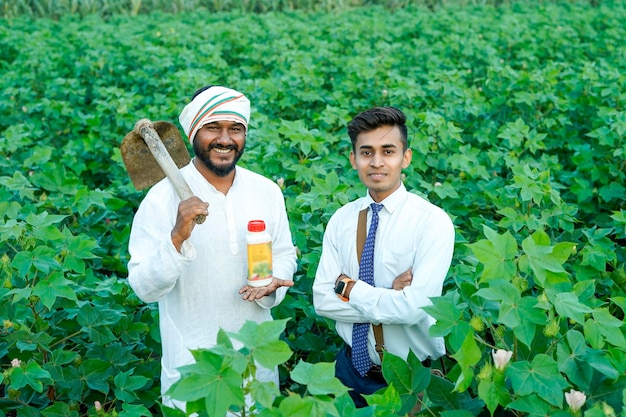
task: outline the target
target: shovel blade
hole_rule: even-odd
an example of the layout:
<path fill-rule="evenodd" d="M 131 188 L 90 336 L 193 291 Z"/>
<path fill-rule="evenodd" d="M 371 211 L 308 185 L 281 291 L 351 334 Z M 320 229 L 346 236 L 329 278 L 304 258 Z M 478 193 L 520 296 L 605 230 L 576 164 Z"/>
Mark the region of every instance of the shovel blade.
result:
<path fill-rule="evenodd" d="M 145 141 L 137 131 L 133 130 L 125 136 L 120 146 L 123 161 L 132 182 L 136 190 L 142 190 L 155 184 L 164 178 L 165 174 L 155 159 Z M 190 156 L 188 151 L 178 129 L 171 123 L 163 121 L 153 122 L 154 128 L 177 167 L 180 168 L 190 163 Z"/>

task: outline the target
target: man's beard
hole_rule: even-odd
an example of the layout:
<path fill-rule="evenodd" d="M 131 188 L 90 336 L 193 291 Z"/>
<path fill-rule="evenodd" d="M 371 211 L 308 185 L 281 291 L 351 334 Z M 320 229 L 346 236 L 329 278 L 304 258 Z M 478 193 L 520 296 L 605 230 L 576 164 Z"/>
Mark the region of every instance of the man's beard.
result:
<path fill-rule="evenodd" d="M 213 163 L 210 158 L 210 153 L 213 148 L 217 146 L 213 145 L 209 145 L 209 147 L 202 150 L 195 140 L 193 143 L 193 150 L 197 158 L 212 172 L 216 175 L 220 177 L 224 177 L 231 173 L 235 168 L 238 161 L 244 153 L 244 147 L 240 151 L 235 145 L 230 147 L 235 150 L 236 153 L 232 163 L 231 164 L 218 166 Z"/>

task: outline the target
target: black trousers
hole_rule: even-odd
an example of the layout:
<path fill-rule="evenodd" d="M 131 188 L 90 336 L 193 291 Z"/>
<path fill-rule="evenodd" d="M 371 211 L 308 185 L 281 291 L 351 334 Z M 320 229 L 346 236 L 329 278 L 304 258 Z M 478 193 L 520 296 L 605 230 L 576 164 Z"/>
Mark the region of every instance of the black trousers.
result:
<path fill-rule="evenodd" d="M 351 347 L 346 344 L 338 353 L 336 357 L 335 373 L 337 378 L 346 386 L 352 389 L 349 393 L 356 407 L 361 408 L 368 405 L 362 394 L 372 394 L 377 391 L 388 386 L 382 374 L 381 366 L 375 364 L 365 376 L 361 376 L 352 364 L 351 353 Z M 431 367 L 431 360 L 428 358 L 421 363 L 425 367 Z"/>
<path fill-rule="evenodd" d="M 352 364 L 351 355 L 351 350 L 349 346 L 345 346 L 338 353 L 336 357 L 335 374 L 338 379 L 346 386 L 352 389 L 348 392 L 357 408 L 367 407 L 367 403 L 362 394 L 371 394 L 383 388 L 387 387 L 387 384 L 383 377 L 379 367 L 375 367 L 362 377 Z"/>

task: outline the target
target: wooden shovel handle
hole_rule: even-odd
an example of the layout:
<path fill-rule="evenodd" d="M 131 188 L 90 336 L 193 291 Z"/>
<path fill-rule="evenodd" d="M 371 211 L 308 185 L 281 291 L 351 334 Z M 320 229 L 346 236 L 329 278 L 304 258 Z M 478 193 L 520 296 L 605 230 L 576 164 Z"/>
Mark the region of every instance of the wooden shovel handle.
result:
<path fill-rule="evenodd" d="M 174 187 L 181 200 L 186 200 L 194 196 L 193 193 L 183 177 L 153 126 L 152 122 L 147 119 L 140 119 L 135 126 L 135 130 L 144 140 L 150 151 L 161 168 Z M 198 215 L 193 220 L 198 224 L 202 224 L 207 217 L 203 215 Z"/>

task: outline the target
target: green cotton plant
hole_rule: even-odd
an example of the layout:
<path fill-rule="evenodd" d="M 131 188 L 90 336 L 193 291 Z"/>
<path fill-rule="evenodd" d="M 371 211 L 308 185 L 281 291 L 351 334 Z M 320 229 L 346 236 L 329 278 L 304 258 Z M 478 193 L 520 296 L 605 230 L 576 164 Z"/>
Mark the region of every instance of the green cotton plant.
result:
<path fill-rule="evenodd" d="M 311 365 L 301 361 L 291 372 L 291 376 L 294 380 L 307 385 L 308 392 L 314 397 L 306 398 L 292 395 L 284 399 L 279 406 L 273 407 L 274 402 L 280 395 L 278 387 L 272 382 L 261 382 L 254 378 L 258 366 L 273 368 L 287 361 L 292 353 L 287 344 L 279 338 L 286 326 L 287 318 L 258 324 L 250 321 L 246 322 L 238 333 L 220 330 L 216 347 L 192 351 L 195 363 L 179 368 L 182 377 L 167 392 L 173 399 L 187 402 L 186 415 L 194 413 L 207 416 L 222 416 L 229 410 L 237 415 L 297 415 L 292 412 L 300 407 L 304 407 L 330 411 L 333 407 L 330 396 L 346 394 L 347 389 L 334 378 L 334 370 L 326 364 Z M 243 346 L 238 349 L 234 349 L 233 338 Z"/>
<path fill-rule="evenodd" d="M 104 277 L 98 269 L 103 267 L 99 254 L 102 249 L 95 237 L 82 233 L 74 233 L 71 229 L 73 214 L 51 214 L 46 211 L 33 212 L 33 206 L 12 201 L 3 201 L 0 205 L 0 246 L 3 250 L 0 266 L 1 285 L 0 290 L 0 354 L 3 365 L 0 382 L 4 394 L 0 399 L 0 416 L 21 416 L 79 416 L 95 413 L 98 408 L 103 412 L 117 412 L 128 417 L 150 415 L 151 398 L 157 398 L 152 392 L 152 375 L 157 371 L 158 363 L 148 358 L 139 359 L 137 351 L 149 352 L 154 341 L 145 322 L 153 319 L 149 309 L 138 306 L 138 300 L 129 293 L 129 288 L 114 276 Z M 41 190 L 25 179 L 25 199 L 36 198 Z M 6 187 L 3 192 L 6 198 L 15 185 L 4 176 L 0 180 Z M 52 199 L 62 199 L 59 193 L 51 193 L 49 198 L 42 199 L 46 205 Z"/>
<path fill-rule="evenodd" d="M 567 408 L 564 404 L 564 392 L 571 389 L 586 393 L 589 410 L 595 406 L 610 407 L 620 414 L 624 409 L 623 395 L 626 391 L 626 329 L 622 320 L 614 317 L 626 311 L 623 287 L 614 286 L 605 301 L 598 297 L 600 282 L 588 279 L 573 280 L 566 262 L 575 254 L 575 245 L 570 242 L 553 243 L 545 232 L 537 230 L 519 244 L 509 232 L 499 233 L 485 226 L 484 231 L 486 238 L 468 245 L 482 270 L 480 278 L 474 281 L 463 279 L 458 288 L 433 301 L 433 305 L 424 309 L 438 320 L 431 330 L 432 335 L 445 336 L 451 357 L 456 363 L 450 374 L 455 379 L 455 391 L 470 393 L 484 402 L 491 415 L 499 409 L 506 409 L 516 414 L 551 415 Z M 493 368 L 492 353 L 497 350 L 512 352 L 511 362 L 504 368 Z M 581 255 L 574 263 L 582 268 L 588 261 Z M 603 262 L 612 261 L 611 255 L 605 251 Z M 592 267 L 601 269 L 598 261 Z"/>
<path fill-rule="evenodd" d="M 338 417 L 381 416 L 406 416 L 417 404 L 430 410 L 445 410 L 451 403 L 460 406 L 462 396 L 452 392 L 452 384 L 439 376 L 432 376 L 430 370 L 424 367 L 412 351 L 406 361 L 392 354 L 386 354 L 383 359 L 382 371 L 390 386 L 365 397 L 370 405 L 358 411 L 347 393 L 348 389 L 334 376 L 334 363 L 322 362 L 313 364 L 300 360 L 290 371 L 289 375 L 292 380 L 305 388 L 304 393 L 288 392 L 283 396 L 273 382 L 260 382 L 253 377 L 259 366 L 271 368 L 281 365 L 294 354 L 287 344 L 280 338 L 289 319 L 283 319 L 262 323 L 246 322 L 238 332 L 219 331 L 216 346 L 205 349 L 192 350 L 194 363 L 178 368 L 182 377 L 170 387 L 166 394 L 175 400 L 186 402 L 186 411 L 164 407 L 164 415 L 173 417 L 178 415 L 223 416 L 228 412 L 240 416 L 287 417 L 334 416 Z M 237 341 L 240 347 L 236 348 L 233 341 Z"/>

